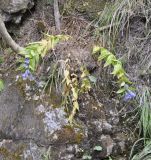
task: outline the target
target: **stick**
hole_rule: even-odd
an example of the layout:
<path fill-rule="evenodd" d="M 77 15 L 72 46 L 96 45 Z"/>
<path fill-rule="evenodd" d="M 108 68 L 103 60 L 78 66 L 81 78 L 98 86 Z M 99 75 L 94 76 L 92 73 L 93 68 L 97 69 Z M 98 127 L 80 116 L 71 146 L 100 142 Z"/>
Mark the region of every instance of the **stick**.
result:
<path fill-rule="evenodd" d="M 55 23 L 57 31 L 58 32 L 60 33 L 61 31 L 60 16 L 59 8 L 58 4 L 58 0 L 54 0 L 54 11 Z"/>

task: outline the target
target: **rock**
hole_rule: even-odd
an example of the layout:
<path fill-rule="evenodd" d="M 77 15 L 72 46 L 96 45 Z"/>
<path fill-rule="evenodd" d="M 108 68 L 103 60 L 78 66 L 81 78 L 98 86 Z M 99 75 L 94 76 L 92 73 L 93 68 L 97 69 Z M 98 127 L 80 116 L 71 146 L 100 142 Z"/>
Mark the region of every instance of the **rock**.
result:
<path fill-rule="evenodd" d="M 94 19 L 98 17 L 99 16 L 99 12 L 104 8 L 107 1 L 105 0 L 92 0 L 94 1 L 90 0 L 83 0 L 85 1 L 78 0 L 74 0 L 74 6 L 76 9 L 78 11 L 82 13 L 86 13 L 89 17 L 89 18 Z"/>
<path fill-rule="evenodd" d="M 68 124 L 68 121 L 65 117 L 65 113 L 63 108 L 58 109 L 57 107 L 56 109 L 54 109 L 51 111 L 45 112 L 45 116 L 43 120 L 44 123 L 46 127 L 45 128 L 46 132 L 49 132 L 49 134 L 52 134 L 56 131 L 61 129 L 63 125 L 64 126 Z"/>
<path fill-rule="evenodd" d="M 81 141 L 83 135 L 80 132 L 68 127 L 64 128 L 68 123 L 68 121 L 64 114 L 66 114 L 63 108 L 58 108 L 54 109 L 50 106 L 42 105 L 44 104 L 36 105 L 34 101 L 25 101 L 23 96 L 17 87 L 17 86 L 13 85 L 9 85 L 9 82 L 5 81 L 5 89 L 0 95 L 0 138 L 4 139 L 21 140 L 32 140 L 37 143 L 42 145 L 46 145 L 58 143 L 64 143 L 69 141 L 73 142 L 77 142 Z"/>
<path fill-rule="evenodd" d="M 122 132 L 121 133 L 117 133 L 114 138 L 114 140 L 116 144 L 114 147 L 113 152 L 115 155 L 118 154 L 124 154 L 122 153 L 126 152 L 127 146 L 126 145 L 128 138 L 126 134 Z"/>
<path fill-rule="evenodd" d="M 69 145 L 71 144 L 67 145 L 66 150 L 68 153 L 74 153 L 76 151 L 77 145 Z"/>
<path fill-rule="evenodd" d="M 112 133 L 112 125 L 107 122 L 108 121 L 101 119 L 103 120 L 99 119 L 101 120 L 96 120 L 92 122 L 92 125 L 94 125 L 95 129 L 98 133 L 108 134 Z"/>
<path fill-rule="evenodd" d="M 111 137 L 109 136 L 111 135 L 101 135 L 100 139 L 99 142 L 100 140 L 100 145 L 98 145 L 102 147 L 102 151 L 94 151 L 94 153 L 93 157 L 99 158 L 102 159 L 107 157 L 111 155 L 113 150 L 114 143 Z"/>
<path fill-rule="evenodd" d="M 45 150 L 43 147 L 39 147 L 34 143 L 32 142 L 26 143 L 22 141 L 15 142 L 11 140 L 5 140 L 5 139 L 0 142 L 0 159 L 19 160 L 23 159 L 30 160 L 28 159 L 36 160 L 40 160 L 42 159 L 42 155 L 45 154 L 46 151 Z"/>
<path fill-rule="evenodd" d="M 44 151 L 46 150 L 43 150 L 35 144 L 31 142 L 30 142 L 27 147 L 28 148 L 24 149 L 23 154 L 24 159 L 40 160 L 41 160 L 42 156 L 42 154 L 46 154 L 45 153 Z"/>
<path fill-rule="evenodd" d="M 113 126 L 112 125 L 105 121 L 104 121 L 102 125 L 103 129 L 103 133 L 105 134 L 109 134 L 113 132 L 112 131 Z"/>
<path fill-rule="evenodd" d="M 61 159 L 59 160 L 71 160 L 74 156 L 74 154 L 68 154 L 59 158 Z"/>
<path fill-rule="evenodd" d="M 108 135 L 102 135 L 100 141 L 101 139 L 102 147 L 106 148 L 106 157 L 110 155 L 111 155 L 114 144 L 112 138 Z"/>
<path fill-rule="evenodd" d="M 6 21 L 12 21 L 16 23 L 19 23 L 21 20 L 23 13 L 24 13 L 29 9 L 31 9 L 34 5 L 34 0 L 14 0 L 16 1 L 12 0 L 0 0 L 0 8 L 2 16 L 4 20 L 4 21 L 8 22 Z"/>

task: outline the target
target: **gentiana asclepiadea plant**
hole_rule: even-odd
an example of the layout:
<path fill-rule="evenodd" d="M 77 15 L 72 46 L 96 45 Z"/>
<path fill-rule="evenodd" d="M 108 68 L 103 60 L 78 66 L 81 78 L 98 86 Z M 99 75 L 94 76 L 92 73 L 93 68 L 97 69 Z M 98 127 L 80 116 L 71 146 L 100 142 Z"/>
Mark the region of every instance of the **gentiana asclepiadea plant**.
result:
<path fill-rule="evenodd" d="M 104 63 L 104 67 L 112 66 L 113 67 L 113 71 L 111 73 L 112 75 L 117 77 L 117 82 L 119 86 L 119 91 L 118 89 L 117 94 L 121 94 L 123 95 L 124 93 L 124 97 L 123 100 L 126 101 L 127 101 L 135 97 L 137 95 L 133 92 L 133 88 L 131 86 L 132 82 L 130 81 L 126 75 L 126 73 L 123 67 L 122 62 L 118 59 L 117 59 L 115 55 L 106 49 L 102 47 L 96 46 L 94 46 L 93 51 L 93 55 L 99 53 L 98 58 L 97 56 L 98 62 L 100 62 L 104 60 L 105 64 Z"/>

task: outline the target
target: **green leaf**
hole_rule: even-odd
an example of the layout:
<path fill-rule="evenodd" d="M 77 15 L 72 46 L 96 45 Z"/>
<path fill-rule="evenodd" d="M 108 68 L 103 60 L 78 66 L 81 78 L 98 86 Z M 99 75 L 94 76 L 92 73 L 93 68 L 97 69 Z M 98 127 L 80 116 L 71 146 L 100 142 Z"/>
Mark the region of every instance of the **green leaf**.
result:
<path fill-rule="evenodd" d="M 132 84 L 131 80 L 130 82 L 129 79 L 125 76 L 124 76 L 120 78 L 118 82 L 119 83 L 126 82 L 124 83 Z"/>
<path fill-rule="evenodd" d="M 35 59 L 31 58 L 33 59 L 30 59 L 30 64 L 29 68 L 33 71 L 35 71 L 36 67 L 36 64 Z"/>
<path fill-rule="evenodd" d="M 36 54 L 32 49 L 30 53 L 34 58 Z"/>
<path fill-rule="evenodd" d="M 120 87 L 122 87 L 126 84 L 124 80 L 120 85 Z"/>
<path fill-rule="evenodd" d="M 26 58 L 32 59 L 34 57 L 30 54 L 26 54 L 25 57 Z M 29 51 L 29 53 L 30 53 L 30 52 Z"/>
<path fill-rule="evenodd" d="M 116 75 L 120 72 L 121 74 L 123 71 L 123 69 L 121 63 L 119 63 L 115 65 L 114 68 L 113 72 L 110 74 Z"/>
<path fill-rule="evenodd" d="M 39 54 L 36 54 L 35 57 L 35 62 L 37 66 L 39 63 Z"/>
<path fill-rule="evenodd" d="M 95 151 L 102 151 L 103 148 L 100 146 L 96 146 L 92 149 Z"/>
<path fill-rule="evenodd" d="M 21 64 L 17 69 L 17 71 L 23 71 L 25 68 L 23 64 Z"/>
<path fill-rule="evenodd" d="M 119 79 L 125 75 L 125 72 L 120 72 L 122 73 L 118 73 L 117 78 Z"/>
<path fill-rule="evenodd" d="M 108 56 L 105 64 L 104 67 L 106 67 L 110 65 L 115 61 L 113 60 L 116 60 L 115 56 L 111 54 L 111 55 Z"/>
<path fill-rule="evenodd" d="M 98 58 L 98 61 L 100 61 L 107 58 L 110 54 L 111 55 L 113 54 L 106 49 L 105 48 L 101 48 L 101 54 Z"/>
<path fill-rule="evenodd" d="M 80 69 L 82 73 L 81 76 L 81 78 L 83 78 L 89 75 L 89 74 L 88 70 L 82 67 L 80 68 L 82 69 Z"/>
<path fill-rule="evenodd" d="M 107 58 L 110 54 L 107 53 L 109 52 L 101 52 L 101 54 L 98 58 L 98 61 L 102 61 L 102 60 Z"/>
<path fill-rule="evenodd" d="M 110 156 L 109 159 L 109 160 L 113 160 Z"/>
<path fill-rule="evenodd" d="M 126 91 L 125 88 L 122 88 L 120 89 L 115 93 L 120 94 Z"/>
<path fill-rule="evenodd" d="M 4 88 L 4 84 L 3 80 L 0 79 L 0 93 Z"/>
<path fill-rule="evenodd" d="M 85 91 L 87 91 L 91 89 L 91 86 L 90 81 L 86 78 L 82 80 L 81 90 L 82 89 Z"/>
<path fill-rule="evenodd" d="M 136 91 L 136 88 L 134 87 L 129 87 L 128 89 L 132 91 Z"/>
<path fill-rule="evenodd" d="M 97 78 L 91 75 L 92 76 L 88 76 L 90 81 L 93 83 L 96 83 L 97 82 Z"/>
<path fill-rule="evenodd" d="M 92 156 L 88 155 L 83 155 L 82 159 L 85 160 L 91 160 L 92 158 Z"/>
<path fill-rule="evenodd" d="M 3 63 L 4 59 L 3 56 L 0 56 L 0 64 Z"/>

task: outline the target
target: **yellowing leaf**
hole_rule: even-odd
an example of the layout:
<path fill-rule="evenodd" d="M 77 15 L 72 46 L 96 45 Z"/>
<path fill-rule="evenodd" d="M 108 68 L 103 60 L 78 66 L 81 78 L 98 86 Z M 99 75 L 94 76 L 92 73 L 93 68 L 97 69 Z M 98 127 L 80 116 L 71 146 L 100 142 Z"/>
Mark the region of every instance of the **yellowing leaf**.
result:
<path fill-rule="evenodd" d="M 77 100 L 78 98 L 78 89 L 76 88 L 72 88 L 73 98 L 73 100 Z"/>
<path fill-rule="evenodd" d="M 81 77 L 82 78 L 83 78 L 89 75 L 89 73 L 87 69 L 84 69 L 80 72 L 82 72 Z"/>
<path fill-rule="evenodd" d="M 94 54 L 100 51 L 101 48 L 98 46 L 94 46 L 93 49 L 92 54 Z"/>
<path fill-rule="evenodd" d="M 91 88 L 91 86 L 90 81 L 86 78 L 82 80 L 82 82 L 81 89 L 86 92 L 87 90 L 88 92 Z"/>
<path fill-rule="evenodd" d="M 71 125 L 73 122 L 73 120 L 74 114 L 70 114 L 68 120 Z"/>
<path fill-rule="evenodd" d="M 66 69 L 64 72 L 64 77 L 67 78 L 68 77 L 70 73 L 69 74 L 69 70 Z"/>
<path fill-rule="evenodd" d="M 76 101 L 72 103 L 74 104 L 73 105 L 76 110 L 79 110 L 79 105 L 77 101 Z"/>

